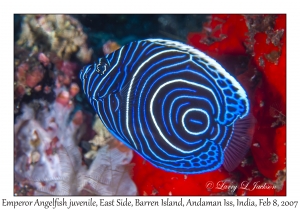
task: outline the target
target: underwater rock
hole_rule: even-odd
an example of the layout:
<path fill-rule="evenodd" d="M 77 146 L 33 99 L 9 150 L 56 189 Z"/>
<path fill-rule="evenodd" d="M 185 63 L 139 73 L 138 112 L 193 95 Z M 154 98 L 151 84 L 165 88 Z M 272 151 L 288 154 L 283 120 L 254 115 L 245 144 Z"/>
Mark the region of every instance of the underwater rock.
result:
<path fill-rule="evenodd" d="M 71 97 L 74 97 L 79 93 L 80 89 L 78 85 L 79 84 L 74 83 L 73 82 L 70 86 L 69 92 Z"/>
<path fill-rule="evenodd" d="M 50 104 L 44 101 L 33 101 L 31 104 L 23 106 L 23 114 L 17 117 L 15 128 L 15 140 L 16 150 L 15 161 L 15 175 L 19 188 L 29 184 L 34 190 L 34 195 L 78 195 L 82 194 L 87 195 L 133 195 L 137 194 L 136 186 L 131 179 L 130 172 L 132 167 L 129 164 L 132 158 L 132 151 L 122 151 L 117 147 L 102 147 L 97 153 L 95 159 L 89 168 L 82 162 L 82 153 L 77 145 L 85 131 L 82 125 L 84 117 L 81 111 L 77 111 L 70 122 L 70 117 L 73 110 L 73 106 L 65 106 L 57 102 Z M 15 193 L 17 195 L 25 194 L 16 188 Z"/>
<path fill-rule="evenodd" d="M 101 147 L 106 145 L 108 145 L 106 144 L 114 138 L 111 133 L 107 130 L 101 121 L 98 116 L 95 116 L 95 121 L 93 126 L 93 130 L 97 132 L 96 133 L 95 137 L 92 140 L 88 141 L 96 146 L 97 146 Z"/>
<path fill-rule="evenodd" d="M 28 103 L 35 99 L 44 99 L 52 103 L 55 99 L 59 100 L 64 98 L 59 96 L 57 99 L 56 97 L 58 89 L 63 88 L 69 93 L 64 93 L 65 98 L 69 94 L 72 99 L 78 94 L 80 89 L 76 81 L 75 75 L 79 70 L 79 64 L 69 61 L 63 61 L 54 53 L 41 53 L 43 52 L 32 53 L 24 48 L 16 46 L 15 51 L 15 67 L 14 88 L 15 114 L 20 114 L 20 108 L 23 103 Z"/>
<path fill-rule="evenodd" d="M 111 42 L 110 40 L 106 42 L 103 46 L 103 51 L 105 55 L 109 54 L 120 48 L 120 44 L 119 46 L 116 42 L 112 41 Z"/>
<path fill-rule="evenodd" d="M 84 155 L 84 157 L 91 160 L 95 159 L 97 152 L 99 148 L 105 146 L 109 144 L 110 145 L 115 139 L 112 135 L 105 127 L 97 115 L 94 118 L 93 130 L 95 131 L 96 135 L 94 135 L 93 139 L 92 139 L 88 141 L 91 145 L 90 144 L 91 149 Z"/>
<path fill-rule="evenodd" d="M 82 194 L 95 195 L 133 195 L 137 194 L 136 186 L 131 179 L 130 171 L 132 167 L 128 164 L 132 157 L 132 151 L 120 151 L 118 146 L 106 147 L 101 143 L 101 148 L 96 144 L 92 163 L 88 165 L 84 162 L 83 148 L 79 147 L 80 143 L 90 139 L 85 137 L 94 135 L 88 127 L 92 120 L 82 107 L 78 98 L 80 91 L 78 83 L 77 74 L 80 64 L 90 61 L 92 50 L 86 45 L 87 37 L 83 32 L 81 25 L 77 20 L 68 15 L 23 15 L 22 30 L 19 40 L 15 43 L 15 90 L 14 94 L 15 104 L 15 146 L 14 150 L 15 164 L 15 186 L 14 191 L 16 195 L 78 195 Z M 103 136 L 112 136 L 102 129 L 98 135 Z M 99 178 L 99 180 L 89 180 L 93 178 Z M 110 155 L 115 155 L 111 159 Z M 98 175 L 104 173 L 102 177 Z"/>
<path fill-rule="evenodd" d="M 16 117 L 15 126 L 15 177 L 16 182 L 15 195 L 76 195 L 89 193 L 89 195 L 120 195 L 137 194 L 135 185 L 131 179 L 130 173 L 131 167 L 127 164 L 131 161 L 132 155 L 132 151 L 120 151 L 116 146 L 109 148 L 103 147 L 97 151 L 97 148 L 94 155 L 95 161 L 88 168 L 83 161 L 83 155 L 80 147 L 77 146 L 85 134 L 88 130 L 86 121 L 88 117 L 82 110 L 75 109 L 74 98 L 79 93 L 79 88 L 76 83 L 72 83 L 69 88 L 63 84 L 53 87 L 55 98 L 54 102 L 49 102 L 43 99 L 33 100 L 27 103 L 22 103 L 22 114 Z M 98 130 L 98 135 L 103 137 L 112 136 L 103 129 Z M 98 178 L 98 180 L 92 180 L 90 179 Z M 100 172 L 104 175 L 99 176 Z M 110 157 L 111 153 L 114 157 Z"/>
<path fill-rule="evenodd" d="M 93 129 L 96 133 L 92 139 L 88 141 L 91 145 L 91 149 L 84 155 L 85 158 L 93 160 L 94 159 L 95 159 L 98 149 L 111 143 L 114 139 L 114 138 L 111 133 L 107 130 L 97 115 L 94 118 L 95 121 L 93 125 Z"/>
<path fill-rule="evenodd" d="M 132 165 L 129 164 L 132 158 L 133 154 L 131 150 L 126 151 L 128 152 L 121 151 L 116 147 L 110 149 L 107 145 L 98 150 L 97 155 L 95 159 L 91 165 L 89 169 L 83 176 L 81 180 L 79 191 L 81 191 L 81 195 L 136 195 L 137 193 L 136 185 L 134 183 L 131 179 L 130 171 L 132 170 Z"/>
<path fill-rule="evenodd" d="M 43 94 L 43 90 L 45 86 L 50 86 L 53 81 L 49 74 L 51 70 L 48 66 L 42 65 L 37 53 L 33 54 L 23 48 L 16 47 L 14 57 L 15 70 L 14 85 L 14 108 L 15 114 L 18 113 L 22 103 L 24 100 L 27 101 L 31 98 L 38 98 L 43 95 L 48 100 L 52 100 L 51 89 L 45 94 Z M 43 58 L 46 63 L 47 58 L 44 54 Z"/>
<path fill-rule="evenodd" d="M 89 62 L 93 51 L 86 45 L 87 35 L 83 32 L 81 24 L 74 18 L 69 15 L 54 15 L 24 15 L 23 18 L 22 29 L 19 40 L 17 41 L 17 45 L 25 47 L 34 51 L 50 52 L 51 51 L 55 52 L 60 58 L 64 60 L 68 60 L 74 56 L 82 62 L 85 63 Z"/>

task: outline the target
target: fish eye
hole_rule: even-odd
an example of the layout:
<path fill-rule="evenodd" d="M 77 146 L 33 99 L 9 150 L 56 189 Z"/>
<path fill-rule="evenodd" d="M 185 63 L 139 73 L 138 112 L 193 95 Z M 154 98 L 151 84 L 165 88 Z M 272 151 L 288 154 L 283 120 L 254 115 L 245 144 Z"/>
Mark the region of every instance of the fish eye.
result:
<path fill-rule="evenodd" d="M 102 58 L 96 66 L 96 72 L 100 74 L 101 75 L 105 74 L 105 73 L 107 70 L 109 66 L 108 61 L 104 58 Z"/>

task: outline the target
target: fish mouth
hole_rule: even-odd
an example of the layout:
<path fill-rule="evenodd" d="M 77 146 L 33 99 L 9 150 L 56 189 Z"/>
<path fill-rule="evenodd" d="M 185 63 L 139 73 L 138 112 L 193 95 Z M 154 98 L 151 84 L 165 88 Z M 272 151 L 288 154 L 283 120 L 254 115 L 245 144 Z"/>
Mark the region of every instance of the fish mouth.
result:
<path fill-rule="evenodd" d="M 79 77 L 82 82 L 84 82 L 87 78 L 87 72 L 86 68 L 82 68 L 80 71 Z"/>
<path fill-rule="evenodd" d="M 83 81 L 84 71 L 84 69 L 81 69 L 80 72 L 79 77 L 81 81 Z"/>
<path fill-rule="evenodd" d="M 89 67 L 91 66 L 85 66 L 87 67 L 83 67 L 80 71 L 79 75 L 79 79 L 80 79 L 82 83 L 82 87 L 85 94 L 87 94 L 86 84 L 88 76 L 87 72 L 89 71 Z"/>
<path fill-rule="evenodd" d="M 92 65 L 88 65 L 84 67 L 80 70 L 80 72 L 79 77 L 82 81 L 86 79 L 87 79 L 87 73 L 92 70 Z"/>

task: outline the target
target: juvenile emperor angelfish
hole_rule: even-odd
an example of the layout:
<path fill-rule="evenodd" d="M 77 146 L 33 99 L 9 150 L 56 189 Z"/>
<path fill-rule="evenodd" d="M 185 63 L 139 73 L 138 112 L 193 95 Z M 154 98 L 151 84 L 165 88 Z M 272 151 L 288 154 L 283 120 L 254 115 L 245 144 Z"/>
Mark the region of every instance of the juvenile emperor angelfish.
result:
<path fill-rule="evenodd" d="M 229 171 L 235 169 L 244 157 L 249 147 L 251 137 L 248 133 L 249 123 L 249 103 L 246 92 L 233 76 L 228 73 L 223 67 L 210 57 L 196 49 L 180 42 L 158 39 L 148 39 L 130 43 L 100 59 L 96 62 L 83 68 L 80 73 L 84 92 L 105 126 L 116 138 L 135 151 L 152 164 L 167 171 L 188 174 L 202 173 L 216 170 L 222 165 Z"/>

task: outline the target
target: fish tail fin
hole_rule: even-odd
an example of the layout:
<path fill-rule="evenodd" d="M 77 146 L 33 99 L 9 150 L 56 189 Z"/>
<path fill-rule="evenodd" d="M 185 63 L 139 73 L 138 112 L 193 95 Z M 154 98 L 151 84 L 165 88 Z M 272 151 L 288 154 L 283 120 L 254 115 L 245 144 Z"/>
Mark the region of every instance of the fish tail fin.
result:
<path fill-rule="evenodd" d="M 243 159 L 246 154 L 248 151 L 251 145 L 254 130 L 254 126 L 256 121 L 252 114 L 248 114 L 247 116 L 241 119 L 237 120 L 234 124 L 234 130 L 232 136 L 232 138 L 229 143 L 226 147 L 224 151 L 224 161 L 223 165 L 226 170 L 230 172 L 231 171 L 235 169 Z"/>

